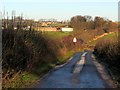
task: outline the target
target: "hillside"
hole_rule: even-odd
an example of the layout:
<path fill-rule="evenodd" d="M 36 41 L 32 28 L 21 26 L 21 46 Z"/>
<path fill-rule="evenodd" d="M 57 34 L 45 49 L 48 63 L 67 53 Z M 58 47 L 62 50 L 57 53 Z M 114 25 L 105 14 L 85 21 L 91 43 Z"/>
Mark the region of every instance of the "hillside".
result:
<path fill-rule="evenodd" d="M 88 42 L 87 44 L 94 46 L 96 45 L 96 43 L 104 39 L 118 39 L 118 37 L 117 32 L 108 32 L 110 33 L 105 33 L 101 35 L 97 36 L 96 37 L 89 41 Z"/>

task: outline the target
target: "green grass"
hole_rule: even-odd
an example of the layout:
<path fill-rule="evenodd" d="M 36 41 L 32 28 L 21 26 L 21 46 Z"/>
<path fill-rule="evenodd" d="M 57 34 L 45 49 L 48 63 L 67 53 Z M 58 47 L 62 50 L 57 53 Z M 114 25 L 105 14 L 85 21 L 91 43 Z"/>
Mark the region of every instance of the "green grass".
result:
<path fill-rule="evenodd" d="M 39 76 L 38 75 L 25 72 L 26 73 L 22 74 L 21 78 L 22 84 L 23 87 L 27 86 L 31 83 L 32 83 L 36 82 L 39 78 Z M 18 82 L 19 82 L 19 81 L 18 80 Z"/>
<path fill-rule="evenodd" d="M 29 84 L 30 86 L 30 84 L 35 82 L 39 79 L 39 75 L 38 77 L 37 75 L 26 72 L 21 73 L 23 74 L 18 74 L 12 81 L 12 79 L 6 82 L 9 82 L 7 84 L 3 84 L 3 86 L 1 87 L 8 88 L 17 88 L 28 87 Z"/>
<path fill-rule="evenodd" d="M 117 39 L 117 33 L 113 33 L 106 35 L 96 40 L 93 40 L 87 44 L 95 46 L 97 42 L 101 41 L 99 40 L 108 39 Z"/>
<path fill-rule="evenodd" d="M 63 63 L 67 62 L 70 57 L 74 55 L 72 54 L 76 53 L 74 51 L 71 51 L 67 52 L 65 56 L 61 57 L 58 57 L 59 60 L 58 61 L 57 65 L 63 64 Z"/>
<path fill-rule="evenodd" d="M 101 38 L 102 39 L 116 38 L 117 37 L 117 33 L 111 33 L 113 34 L 109 34 Z"/>
<path fill-rule="evenodd" d="M 71 35 L 70 34 L 70 32 L 58 32 L 60 31 L 56 32 L 51 32 L 53 31 L 49 32 L 43 32 L 43 35 L 47 35 L 49 37 L 53 39 L 60 39 L 64 37 L 65 36 Z"/>

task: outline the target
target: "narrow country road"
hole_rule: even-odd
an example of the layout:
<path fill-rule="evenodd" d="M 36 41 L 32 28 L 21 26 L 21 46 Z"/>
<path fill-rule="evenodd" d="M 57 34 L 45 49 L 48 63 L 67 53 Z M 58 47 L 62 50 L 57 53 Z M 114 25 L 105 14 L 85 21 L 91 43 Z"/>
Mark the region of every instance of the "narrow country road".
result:
<path fill-rule="evenodd" d="M 81 55 L 84 53 L 79 53 L 75 54 L 70 62 L 61 68 L 58 69 L 52 72 L 47 76 L 35 85 L 34 86 L 33 88 L 112 88 L 112 86 L 111 86 L 104 80 L 102 78 L 100 74 L 97 70 L 96 66 L 94 65 L 92 60 L 91 53 L 90 51 L 87 51 L 87 54 L 85 56 L 85 64 L 83 66 L 82 70 L 78 73 L 73 73 L 74 69 L 75 66 L 78 61 L 81 60 Z"/>

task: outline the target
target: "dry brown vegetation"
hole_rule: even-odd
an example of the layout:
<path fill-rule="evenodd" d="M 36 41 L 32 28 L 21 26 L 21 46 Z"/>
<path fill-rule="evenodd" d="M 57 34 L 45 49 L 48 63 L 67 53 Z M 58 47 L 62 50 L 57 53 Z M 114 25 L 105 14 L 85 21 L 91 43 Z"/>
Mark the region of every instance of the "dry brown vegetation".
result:
<path fill-rule="evenodd" d="M 94 53 L 100 62 L 105 64 L 105 65 L 110 71 L 113 76 L 114 79 L 115 77 L 115 79 L 119 84 L 120 82 L 120 68 L 119 70 L 120 66 L 120 57 L 119 59 L 120 53 L 120 45 L 118 44 L 118 40 L 113 38 L 114 39 L 110 38 L 108 39 L 100 40 L 96 45 L 94 51 Z"/>
<path fill-rule="evenodd" d="M 13 81 L 15 81 L 14 78 L 22 78 L 17 76 L 19 76 L 26 72 L 32 73 L 41 77 L 42 76 L 55 66 L 64 63 L 74 52 L 74 50 L 78 51 L 78 50 L 77 46 L 74 46 L 72 42 L 72 37 L 69 35 L 65 37 L 57 39 L 53 39 L 39 32 L 34 31 L 12 30 L 3 30 L 3 61 L 2 65 L 3 71 L 3 87 L 7 87 L 5 88 L 11 87 L 15 87 Z M 22 80 L 18 81 L 17 79 L 17 83 L 20 83 L 21 81 Z M 11 82 L 12 84 L 12 86 L 8 86 L 10 85 Z M 20 86 L 22 84 L 21 82 Z M 18 84 L 17 87 L 19 87 Z M 24 82 L 23 80 L 22 82 Z"/>
<path fill-rule="evenodd" d="M 32 31 L 19 31 L 7 30 L 3 30 L 3 61 L 2 65 L 3 71 L 3 86 L 8 84 L 9 82 L 7 84 L 5 83 L 4 82 L 14 78 L 18 72 L 20 72 L 19 74 L 27 70 L 29 72 L 33 72 L 33 70 L 35 74 L 37 74 L 48 71 L 48 68 L 47 68 L 44 70 L 39 71 L 35 70 L 37 67 L 37 66 L 41 67 L 42 64 L 46 64 L 46 67 L 52 68 L 49 63 L 55 63 L 57 61 L 56 57 L 55 52 L 53 52 L 52 48 L 49 47 L 48 45 L 49 45 L 46 39 L 39 33 Z"/>

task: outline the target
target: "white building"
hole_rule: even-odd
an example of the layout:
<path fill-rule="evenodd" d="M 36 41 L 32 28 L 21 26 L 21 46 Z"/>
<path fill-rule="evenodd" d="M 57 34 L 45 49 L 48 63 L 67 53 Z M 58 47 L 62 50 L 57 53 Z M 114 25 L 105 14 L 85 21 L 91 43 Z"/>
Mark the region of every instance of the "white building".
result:
<path fill-rule="evenodd" d="M 73 31 L 73 28 L 68 28 L 64 27 L 66 28 L 61 28 L 61 31 L 65 32 L 69 32 Z"/>

